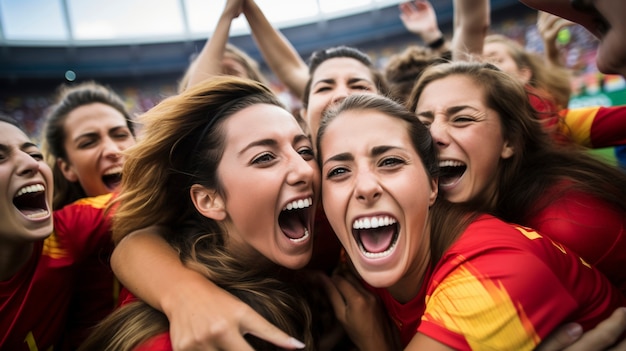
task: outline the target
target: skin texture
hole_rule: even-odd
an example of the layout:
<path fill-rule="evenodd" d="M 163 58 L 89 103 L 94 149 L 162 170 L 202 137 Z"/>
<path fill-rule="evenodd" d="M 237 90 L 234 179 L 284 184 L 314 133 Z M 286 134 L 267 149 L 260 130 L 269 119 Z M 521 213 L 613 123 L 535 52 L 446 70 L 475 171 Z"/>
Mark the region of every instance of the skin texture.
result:
<path fill-rule="evenodd" d="M 30 256 L 33 241 L 42 240 L 52 232 L 52 190 L 53 184 L 52 171 L 44 161 L 41 153 L 36 145 L 18 128 L 6 122 L 0 122 L 0 194 L 2 194 L 0 201 L 0 216 L 2 223 L 0 231 L 0 280 L 6 279 L 14 274 Z M 27 186 L 38 186 L 43 189 L 43 194 L 46 208 L 38 210 L 30 215 L 26 215 L 15 207 L 13 200 L 18 191 Z"/>
<path fill-rule="evenodd" d="M 96 196 L 106 194 L 114 191 L 118 183 L 108 183 L 103 180 L 103 176 L 112 173 L 120 173 L 124 161 L 122 151 L 135 144 L 135 139 L 127 126 L 125 118 L 121 113 L 110 106 L 100 103 L 91 103 L 77 108 L 68 114 L 65 123 L 65 148 L 67 155 L 67 160 L 60 159 L 57 161 L 66 179 L 72 182 L 79 182 L 88 196 Z"/>
<path fill-rule="evenodd" d="M 466 77 L 458 76 L 452 76 L 436 81 L 428 85 L 424 90 L 416 109 L 416 113 L 420 120 L 428 126 L 440 153 L 439 157 L 440 161 L 451 161 L 460 162 L 468 167 L 461 178 L 452 183 L 440 178 L 440 187 L 449 201 L 456 202 L 463 202 L 485 193 L 492 194 L 495 190 L 495 184 L 494 180 L 499 161 L 512 156 L 514 151 L 503 137 L 500 119 L 496 112 L 486 107 L 482 88 Z"/>
<path fill-rule="evenodd" d="M 308 106 L 301 115 L 305 116 L 312 133 L 313 140 L 315 140 L 322 115 L 329 107 L 342 100 L 347 96 L 355 92 L 369 92 L 374 94 L 378 93 L 376 86 L 373 81 L 371 74 L 368 68 L 355 59 L 342 57 L 329 59 L 320 64 L 316 71 L 313 74 Z"/>
<path fill-rule="evenodd" d="M 426 224 L 429 206 L 433 204 L 437 195 L 437 182 L 428 177 L 419 156 L 412 146 L 406 127 L 377 111 L 350 111 L 343 113 L 331 123 L 321 144 L 323 184 L 322 196 L 328 219 L 360 275 L 372 285 L 378 287 L 386 287 L 401 301 L 407 301 L 418 292 L 419 286 L 408 282 L 421 281 L 429 255 L 429 231 Z M 394 248 L 383 257 L 371 258 L 364 254 L 355 238 L 353 227 L 356 220 L 373 217 L 379 218 L 389 217 L 397 221 L 398 239 Z M 354 132 L 347 135 L 346 128 Z"/>
<path fill-rule="evenodd" d="M 216 206 L 222 208 L 224 215 L 223 222 L 229 235 L 228 249 L 238 253 L 237 257 L 259 260 L 267 259 L 279 265 L 294 269 L 303 267 L 310 260 L 313 242 L 312 236 L 303 232 L 312 233 L 315 203 L 311 202 L 319 192 L 319 173 L 313 155 L 311 143 L 293 117 L 285 110 L 274 105 L 258 104 L 246 108 L 229 117 L 224 124 L 227 137 L 227 143 L 218 170 L 219 177 L 224 188 L 224 195 L 216 195 L 211 201 L 217 202 Z M 292 240 L 284 234 L 279 223 L 279 216 L 287 204 L 303 199 L 309 212 L 308 223 L 300 223 L 297 229 L 298 234 L 304 237 L 300 240 Z"/>

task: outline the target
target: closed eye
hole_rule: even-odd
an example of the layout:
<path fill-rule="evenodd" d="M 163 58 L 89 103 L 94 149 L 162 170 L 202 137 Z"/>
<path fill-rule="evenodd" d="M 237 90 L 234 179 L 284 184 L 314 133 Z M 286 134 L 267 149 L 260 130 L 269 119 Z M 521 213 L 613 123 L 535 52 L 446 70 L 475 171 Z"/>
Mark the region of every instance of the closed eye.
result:
<path fill-rule="evenodd" d="M 327 179 L 336 178 L 346 174 L 349 172 L 347 168 L 343 167 L 337 167 L 333 168 L 326 173 L 326 177 Z"/>
<path fill-rule="evenodd" d="M 397 157 L 385 157 L 387 158 L 383 158 L 379 163 L 379 166 L 384 167 L 393 167 L 399 165 L 403 165 L 407 163 L 402 159 Z"/>
<path fill-rule="evenodd" d="M 254 164 L 259 165 L 263 165 L 269 163 L 275 159 L 276 158 L 273 154 L 269 153 L 264 153 L 254 158 L 251 163 Z"/>

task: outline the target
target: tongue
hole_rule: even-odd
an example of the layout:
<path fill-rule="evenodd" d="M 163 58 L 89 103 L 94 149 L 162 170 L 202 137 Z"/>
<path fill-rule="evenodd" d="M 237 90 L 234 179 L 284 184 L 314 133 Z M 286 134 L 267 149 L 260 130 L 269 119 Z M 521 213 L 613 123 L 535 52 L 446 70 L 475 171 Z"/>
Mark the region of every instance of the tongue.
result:
<path fill-rule="evenodd" d="M 441 176 L 440 175 L 439 180 L 440 185 L 444 185 L 442 186 L 453 184 L 461 177 L 458 176 Z"/>
<path fill-rule="evenodd" d="M 302 238 L 305 234 L 304 227 L 301 222 L 297 216 L 281 215 L 279 220 L 279 224 L 284 234 L 288 237 L 292 239 L 297 239 Z"/>
<path fill-rule="evenodd" d="M 392 243 L 394 235 L 394 231 L 393 226 L 385 226 L 375 229 L 359 230 L 359 237 L 362 244 L 366 251 L 372 253 L 377 253 L 382 252 L 388 249 Z"/>

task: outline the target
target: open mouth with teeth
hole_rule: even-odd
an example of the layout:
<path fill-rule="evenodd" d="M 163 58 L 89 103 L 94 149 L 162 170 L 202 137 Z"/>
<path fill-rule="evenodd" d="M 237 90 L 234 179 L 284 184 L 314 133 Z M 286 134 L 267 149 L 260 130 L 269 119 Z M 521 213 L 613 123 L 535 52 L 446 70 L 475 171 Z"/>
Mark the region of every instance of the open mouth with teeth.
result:
<path fill-rule="evenodd" d="M 28 218 L 33 219 L 46 218 L 50 213 L 46 200 L 45 187 L 41 184 L 36 184 L 23 187 L 17 192 L 13 199 L 13 204 L 22 214 Z"/>
<path fill-rule="evenodd" d="M 293 201 L 286 205 L 281 212 L 278 219 L 278 223 L 284 235 L 292 241 L 297 243 L 306 241 L 310 237 L 309 227 L 314 211 L 312 198 L 307 198 Z"/>
<path fill-rule="evenodd" d="M 398 241 L 399 226 L 396 219 L 388 216 L 381 216 L 379 217 L 374 217 L 360 218 L 353 223 L 352 233 L 363 255 L 368 258 L 381 258 L 386 257 L 392 253 L 396 246 Z"/>
<path fill-rule="evenodd" d="M 106 171 L 104 175 L 102 176 L 102 180 L 105 185 L 108 189 L 112 191 L 116 189 L 119 185 L 121 183 L 122 175 L 122 168 L 123 167 L 119 166 L 110 169 Z"/>
<path fill-rule="evenodd" d="M 440 169 L 439 185 L 444 186 L 455 184 L 463 175 L 467 169 L 467 166 L 463 162 L 450 160 L 446 160 L 439 163 Z"/>

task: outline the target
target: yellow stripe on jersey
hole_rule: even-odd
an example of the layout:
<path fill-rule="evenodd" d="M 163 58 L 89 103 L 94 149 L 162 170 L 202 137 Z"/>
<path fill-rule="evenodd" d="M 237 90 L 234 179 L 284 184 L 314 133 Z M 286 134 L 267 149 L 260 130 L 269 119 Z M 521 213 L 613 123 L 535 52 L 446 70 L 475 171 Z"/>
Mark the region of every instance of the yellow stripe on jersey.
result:
<path fill-rule="evenodd" d="M 565 133 L 570 135 L 575 143 L 588 147 L 592 147 L 591 136 L 591 128 L 599 107 L 587 107 L 585 108 L 578 108 L 570 110 L 564 110 L 565 114 L 561 114 L 564 120 L 564 123 L 566 128 Z"/>
<path fill-rule="evenodd" d="M 541 341 L 532 324 L 525 314 L 522 307 L 517 308 L 506 292 L 505 288 L 496 282 L 488 279 L 480 280 L 467 268 L 468 264 L 462 264 L 455 271 L 439 284 L 431 296 L 426 297 L 427 306 L 423 319 L 440 325 L 446 329 L 464 336 L 468 344 L 472 349 L 491 350 L 502 350 L 506 349 L 523 350 L 532 350 Z"/>
<path fill-rule="evenodd" d="M 42 251 L 42 255 L 49 256 L 54 259 L 60 259 L 58 258 L 68 257 L 69 255 L 68 251 L 64 248 L 61 245 L 55 232 L 54 231 L 51 235 L 44 240 L 44 245 Z"/>
<path fill-rule="evenodd" d="M 83 198 L 76 201 L 72 204 L 82 205 L 85 205 L 100 209 L 106 207 L 112 196 L 111 192 L 108 194 L 93 197 Z"/>

